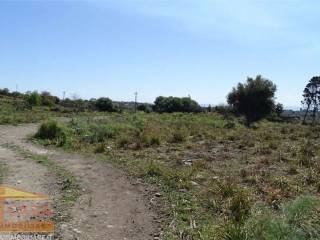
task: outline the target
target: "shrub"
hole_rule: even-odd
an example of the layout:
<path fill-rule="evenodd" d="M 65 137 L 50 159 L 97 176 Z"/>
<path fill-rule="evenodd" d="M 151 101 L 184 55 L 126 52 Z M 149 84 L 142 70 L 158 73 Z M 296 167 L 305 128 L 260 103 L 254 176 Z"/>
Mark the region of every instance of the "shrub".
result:
<path fill-rule="evenodd" d="M 51 95 L 51 93 L 46 91 L 43 91 L 41 94 L 41 101 L 42 105 L 53 107 L 55 104 L 59 102 L 59 98 Z"/>
<path fill-rule="evenodd" d="M 142 104 L 138 105 L 137 109 L 138 111 L 142 111 L 148 113 L 150 113 L 152 110 L 151 106 L 147 104 Z"/>
<path fill-rule="evenodd" d="M 300 163 L 304 166 L 310 167 L 313 163 L 313 159 L 315 156 L 315 151 L 316 147 L 314 143 L 312 141 L 308 140 L 305 142 L 304 142 L 300 148 Z"/>
<path fill-rule="evenodd" d="M 214 187 L 216 188 L 215 191 L 224 198 L 226 198 L 231 197 L 235 195 L 238 189 L 238 188 L 231 180 L 228 180 L 224 181 L 218 181 Z"/>
<path fill-rule="evenodd" d="M 214 107 L 214 111 L 218 113 L 224 115 L 222 116 L 227 116 L 233 114 L 234 112 L 234 111 L 233 107 L 228 105 L 221 104 L 219 105 L 218 105 Z"/>
<path fill-rule="evenodd" d="M 157 136 L 152 136 L 150 140 L 150 144 L 153 146 L 156 145 L 160 145 L 160 138 Z"/>
<path fill-rule="evenodd" d="M 104 144 L 99 144 L 94 150 L 95 153 L 101 153 L 105 152 L 105 148 Z"/>
<path fill-rule="evenodd" d="M 108 126 L 103 126 L 96 125 L 92 126 L 90 130 L 92 131 L 92 138 L 93 142 L 102 142 L 110 138 L 114 138 L 117 134 L 117 131 L 114 129 Z"/>
<path fill-rule="evenodd" d="M 170 143 L 178 143 L 185 142 L 186 140 L 187 135 L 185 131 L 181 130 L 175 130 L 172 134 L 169 140 Z"/>
<path fill-rule="evenodd" d="M 151 146 L 160 145 L 160 141 L 161 143 L 159 132 L 156 131 L 152 129 L 144 129 L 143 132 L 140 133 L 140 139 L 141 143 L 143 143 L 146 147 Z"/>
<path fill-rule="evenodd" d="M 235 221 L 239 223 L 241 223 L 245 221 L 249 216 L 251 207 L 251 205 L 248 194 L 246 191 L 242 190 L 238 190 L 234 195 L 231 200 L 230 207 L 229 207 L 231 214 L 231 218 Z"/>
<path fill-rule="evenodd" d="M 37 138 L 43 139 L 47 139 L 51 140 L 56 139 L 61 131 L 60 127 L 59 127 L 57 122 L 53 120 L 52 120 L 42 123 L 36 135 Z"/>
<path fill-rule="evenodd" d="M 224 124 L 223 128 L 228 129 L 232 129 L 236 127 L 236 125 L 234 121 L 228 121 Z"/>
<path fill-rule="evenodd" d="M 37 132 L 35 136 L 37 138 L 44 140 L 56 140 L 56 143 L 60 145 L 64 145 L 66 143 L 67 139 L 67 135 L 63 128 L 55 121 L 53 120 L 49 120 L 49 121 L 42 123 Z"/>
<path fill-rule="evenodd" d="M 146 175 L 151 177 L 158 176 L 162 176 L 163 174 L 163 170 L 160 164 L 155 162 L 156 161 L 150 161 L 146 166 L 145 173 Z"/>
<path fill-rule="evenodd" d="M 128 136 L 124 135 L 122 136 L 120 136 L 117 140 L 117 145 L 122 148 L 127 147 L 130 143 L 130 138 Z"/>
<path fill-rule="evenodd" d="M 35 92 L 30 92 L 25 95 L 26 100 L 30 106 L 39 106 L 41 103 L 41 96 L 37 93 L 39 92 L 33 91 Z"/>

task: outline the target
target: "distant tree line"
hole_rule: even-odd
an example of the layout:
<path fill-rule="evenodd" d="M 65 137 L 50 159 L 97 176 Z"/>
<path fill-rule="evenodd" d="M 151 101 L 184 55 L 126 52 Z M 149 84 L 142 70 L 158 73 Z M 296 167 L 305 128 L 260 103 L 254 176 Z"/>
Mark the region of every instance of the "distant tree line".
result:
<path fill-rule="evenodd" d="M 234 114 L 232 115 L 244 116 L 247 126 L 264 118 L 276 118 L 281 119 L 281 115 L 284 110 L 282 103 L 275 103 L 275 95 L 277 88 L 275 84 L 270 80 L 259 75 L 254 78 L 248 77 L 246 83 L 238 83 L 227 96 L 227 101 L 228 105 L 220 105 L 213 107 L 210 105 L 206 108 L 201 107 L 197 102 L 189 97 L 182 97 L 182 98 L 170 96 L 168 97 L 160 96 L 156 98 L 153 104 L 146 104 L 137 103 L 137 109 L 138 111 L 164 113 L 184 112 L 188 113 L 209 112 L 217 112 L 223 115 Z M 36 106 L 48 106 L 54 109 L 62 107 L 70 109 L 74 111 L 90 111 L 113 112 L 120 112 L 124 109 L 134 109 L 136 105 L 132 102 L 125 103 L 121 102 L 115 102 L 108 98 L 104 97 L 96 99 L 84 100 L 79 98 L 71 99 L 67 98 L 62 100 L 57 97 L 52 95 L 48 92 L 37 93 L 37 91 L 24 93 L 16 92 L 10 92 L 8 88 L 0 89 L 0 96 L 8 96 L 18 98 L 24 100 L 27 105 L 31 107 Z M 304 107 L 305 114 L 303 119 L 303 123 L 307 122 L 308 115 L 311 111 L 311 118 L 313 123 L 315 123 L 318 113 L 320 105 L 320 76 L 315 76 L 307 84 L 303 92 L 303 99 L 302 103 Z"/>

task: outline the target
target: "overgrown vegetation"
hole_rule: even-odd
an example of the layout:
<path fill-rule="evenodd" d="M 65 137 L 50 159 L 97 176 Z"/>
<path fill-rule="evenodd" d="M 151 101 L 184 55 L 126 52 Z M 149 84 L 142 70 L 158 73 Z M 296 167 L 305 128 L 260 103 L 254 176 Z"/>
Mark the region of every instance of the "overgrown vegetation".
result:
<path fill-rule="evenodd" d="M 236 112 L 245 116 L 248 127 L 251 123 L 262 119 L 271 114 L 275 107 L 274 98 L 276 90 L 276 85 L 272 81 L 265 79 L 260 75 L 255 78 L 248 78 L 246 84 L 239 83 L 237 87 L 232 90 L 229 94 L 227 98 L 229 104 L 233 106 Z"/>
<path fill-rule="evenodd" d="M 1 94 L 0 97 L 0 124 L 15 124 L 26 123 L 37 122 L 45 119 L 49 117 L 50 116 L 61 116 L 59 115 L 49 111 L 49 109 L 42 107 L 30 108 L 27 102 L 20 98 L 5 97 L 1 97 Z"/>
<path fill-rule="evenodd" d="M 37 132 L 35 136 L 37 138 L 46 141 L 48 141 L 48 144 L 50 144 L 54 143 L 61 146 L 66 144 L 67 138 L 66 130 L 61 126 L 57 123 L 58 122 L 53 120 L 49 120 L 43 123 L 42 123 Z"/>
<path fill-rule="evenodd" d="M 125 169 L 132 174 L 160 187 L 166 200 L 166 209 L 171 217 L 165 230 L 164 239 L 313 239 L 317 239 L 320 230 L 318 198 L 314 197 L 320 193 L 320 167 L 318 160 L 320 150 L 318 128 L 292 123 L 261 121 L 251 128 L 247 128 L 240 119 L 228 115 L 224 116 L 216 113 L 186 113 L 162 114 L 137 112 L 137 114 L 121 113 L 111 113 L 99 118 L 91 117 L 83 117 L 75 118 L 63 127 L 66 134 L 66 140 L 62 147 L 72 150 L 95 153 L 99 153 L 102 159 Z M 45 143 L 61 145 L 58 141 L 50 140 Z M 297 222 L 293 216 L 297 217 Z"/>
<path fill-rule="evenodd" d="M 126 170 L 131 174 L 159 187 L 164 197 L 167 220 L 163 238 L 167 240 L 193 240 L 198 239 L 229 240 L 263 240 L 284 239 L 311 240 L 320 238 L 320 212 L 318 196 L 320 192 L 319 137 L 319 127 L 315 125 L 302 125 L 296 122 L 283 122 L 281 117 L 283 106 L 274 102 L 276 86 L 270 81 L 259 76 L 255 79 L 249 78 L 245 84 L 239 84 L 228 96 L 228 106 L 224 105 L 202 109 L 192 98 L 158 97 L 153 106 L 146 104 L 133 104 L 139 111 L 135 114 L 123 110 L 123 105 L 117 105 L 108 98 L 85 100 L 78 99 L 58 101 L 51 98 L 50 104 L 46 104 L 52 111 L 52 102 L 58 113 L 63 109 L 68 109 L 72 112 L 90 111 L 88 115 L 77 114 L 69 123 L 61 124 L 49 119 L 41 125 L 34 138 L 42 144 L 59 146 L 69 150 L 100 154 L 102 160 L 110 162 Z M 318 109 L 312 101 L 306 100 L 308 110 L 312 105 L 316 114 Z M 41 104 L 44 105 L 44 97 L 49 98 L 48 94 L 41 94 Z M 90 114 L 94 111 L 107 112 L 111 113 Z M 33 112 L 40 106 L 33 107 L 28 110 Z M 246 118 L 239 118 L 239 114 Z"/>
<path fill-rule="evenodd" d="M 202 110 L 201 109 L 198 103 L 189 97 L 180 98 L 176 97 L 166 97 L 160 96 L 158 97 L 157 97 L 154 103 L 154 110 L 157 112 L 161 113 L 186 112 L 199 112 Z"/>

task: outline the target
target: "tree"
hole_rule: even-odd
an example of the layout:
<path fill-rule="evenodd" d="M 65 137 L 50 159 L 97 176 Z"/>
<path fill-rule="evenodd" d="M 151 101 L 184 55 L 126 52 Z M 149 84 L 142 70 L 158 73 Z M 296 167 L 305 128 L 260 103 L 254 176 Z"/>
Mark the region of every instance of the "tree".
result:
<path fill-rule="evenodd" d="M 230 92 L 227 97 L 228 104 L 232 106 L 236 112 L 240 114 L 245 116 L 247 126 L 250 126 L 251 123 L 259 120 L 267 116 L 271 113 L 275 106 L 274 100 L 274 96 L 276 91 L 276 85 L 271 81 L 262 77 L 263 76 L 259 75 L 255 79 L 251 78 L 248 78 L 246 83 L 239 83 L 237 87 Z"/>
<path fill-rule="evenodd" d="M 306 106 L 306 112 L 304 116 L 303 122 L 305 125 L 306 121 L 306 120 L 309 110 L 312 109 L 312 115 L 313 123 L 315 123 L 316 116 L 319 108 L 320 102 L 320 77 L 318 76 L 316 76 L 312 78 L 306 86 L 303 92 L 303 99 L 302 104 Z"/>
<path fill-rule="evenodd" d="M 0 94 L 6 96 L 7 96 L 11 93 L 10 92 L 8 88 L 3 88 L 5 89 L 0 89 Z"/>
<path fill-rule="evenodd" d="M 283 108 L 284 110 L 283 105 L 284 104 L 278 103 L 275 107 L 275 115 L 276 113 L 277 117 L 281 117 L 280 116 L 283 112 Z"/>
<path fill-rule="evenodd" d="M 176 97 L 171 97 L 173 96 L 167 97 L 160 96 L 158 97 L 157 97 L 154 103 L 154 110 L 157 112 L 161 113 L 168 112 L 166 113 L 181 112 L 200 112 L 201 108 L 197 102 L 193 100 L 189 97 L 180 98 Z"/>
<path fill-rule="evenodd" d="M 31 107 L 34 106 L 39 106 L 41 103 L 41 96 L 37 93 L 39 92 L 35 91 L 33 92 L 28 92 L 25 96 L 26 100 Z"/>
<path fill-rule="evenodd" d="M 149 104 L 140 104 L 137 106 L 137 110 L 140 111 L 142 111 L 148 113 L 150 113 L 152 110 Z"/>
<path fill-rule="evenodd" d="M 50 92 L 47 91 L 43 91 L 41 94 L 41 101 L 42 105 L 48 106 L 52 107 L 55 104 L 59 103 L 60 99 L 58 97 L 54 96 L 52 96 Z"/>
<path fill-rule="evenodd" d="M 95 106 L 98 111 L 106 111 L 111 112 L 115 111 L 112 100 L 108 98 L 100 98 L 96 101 Z"/>

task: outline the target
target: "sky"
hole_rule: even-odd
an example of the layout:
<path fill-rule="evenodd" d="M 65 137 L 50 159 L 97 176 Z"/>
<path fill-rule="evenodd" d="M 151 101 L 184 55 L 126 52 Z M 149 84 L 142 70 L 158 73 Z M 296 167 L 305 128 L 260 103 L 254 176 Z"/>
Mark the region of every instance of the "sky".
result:
<path fill-rule="evenodd" d="M 259 74 L 275 83 L 278 87 L 277 100 L 287 107 L 299 107 L 303 88 L 311 77 L 319 75 L 320 65 L 320 31 L 318 26 L 320 21 L 320 1 L 315 0 L 148 0 L 54 1 L 0 0 L 0 88 L 7 88 L 24 92 L 29 90 L 48 91 L 61 97 L 65 90 L 67 96 L 78 96 L 84 98 L 94 98 L 106 96 L 114 100 L 132 101 L 137 90 L 139 102 L 153 102 L 157 96 L 190 96 L 202 104 L 219 104 L 226 102 L 226 95 L 239 82 L 245 82 L 247 77 L 254 77 Z"/>

